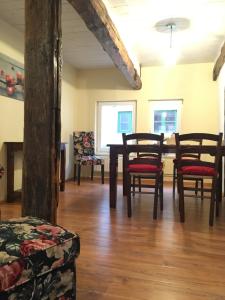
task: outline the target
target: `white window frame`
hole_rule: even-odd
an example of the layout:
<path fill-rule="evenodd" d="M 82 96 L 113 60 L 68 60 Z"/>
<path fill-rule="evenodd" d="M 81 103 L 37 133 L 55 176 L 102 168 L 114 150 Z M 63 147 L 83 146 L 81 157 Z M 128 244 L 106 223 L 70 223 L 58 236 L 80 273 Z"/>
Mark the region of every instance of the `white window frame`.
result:
<path fill-rule="evenodd" d="M 135 100 L 125 100 L 123 101 L 99 101 L 97 102 L 96 115 L 96 153 L 101 154 L 107 154 L 109 151 L 109 147 L 106 147 L 102 148 L 101 145 L 101 120 L 102 106 L 103 106 L 110 105 L 108 106 L 117 105 L 132 105 L 133 107 L 133 117 L 132 122 L 133 128 L 133 132 L 136 132 L 136 123 L 137 105 L 137 101 Z"/>
<path fill-rule="evenodd" d="M 151 122 L 150 127 L 150 132 L 154 133 L 154 111 L 157 110 L 177 110 L 177 125 L 176 132 L 180 132 L 181 130 L 181 117 L 182 109 L 183 99 L 161 99 L 159 100 L 149 100 L 149 105 Z M 172 135 L 172 133 L 164 133 L 166 139 Z"/>

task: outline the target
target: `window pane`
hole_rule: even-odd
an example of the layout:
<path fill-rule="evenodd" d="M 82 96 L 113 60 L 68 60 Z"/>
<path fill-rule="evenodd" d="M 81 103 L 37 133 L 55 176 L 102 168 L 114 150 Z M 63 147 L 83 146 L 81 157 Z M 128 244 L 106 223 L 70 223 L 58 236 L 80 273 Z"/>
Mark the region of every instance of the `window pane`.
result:
<path fill-rule="evenodd" d="M 98 116 L 97 114 L 98 122 L 97 147 L 97 151 L 103 152 L 108 151 L 108 147 L 105 146 L 108 144 L 122 144 L 122 133 L 132 133 L 134 128 L 135 108 L 136 101 L 125 102 L 99 102 L 98 107 Z"/>
<path fill-rule="evenodd" d="M 172 133 L 176 131 L 177 131 L 177 110 L 155 110 L 154 113 L 154 132 L 157 133 Z"/>
<path fill-rule="evenodd" d="M 119 133 L 131 133 L 132 131 L 132 112 L 130 111 L 119 111 L 118 114 L 117 131 Z"/>

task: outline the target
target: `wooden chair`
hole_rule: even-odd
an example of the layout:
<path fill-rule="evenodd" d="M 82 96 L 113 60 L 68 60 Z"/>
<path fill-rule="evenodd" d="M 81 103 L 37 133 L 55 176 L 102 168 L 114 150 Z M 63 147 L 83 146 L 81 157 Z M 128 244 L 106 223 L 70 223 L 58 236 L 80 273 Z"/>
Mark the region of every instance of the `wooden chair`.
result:
<path fill-rule="evenodd" d="M 133 177 L 133 181 L 132 185 L 133 189 L 132 192 L 133 196 L 135 195 L 136 181 L 137 178 L 138 180 L 138 189 L 139 193 L 141 192 L 141 188 L 142 186 L 141 181 L 142 179 L 146 179 L 144 175 L 140 176 L 134 176 L 136 175 L 132 176 Z M 147 158 L 154 159 L 156 158 L 157 160 L 158 155 L 154 153 L 137 153 L 137 158 Z M 137 140 L 137 144 L 138 144 L 142 142 L 141 140 Z"/>
<path fill-rule="evenodd" d="M 78 185 L 80 185 L 80 181 L 81 167 L 84 166 L 91 166 L 91 180 L 93 180 L 94 172 L 94 166 L 96 165 L 100 165 L 101 167 L 101 180 L 103 185 L 104 183 L 104 160 L 100 157 L 95 155 L 94 144 L 94 133 L 93 131 L 87 132 L 82 131 L 80 132 L 74 132 L 73 134 L 74 156 L 75 159 L 74 164 L 74 182 L 76 179 L 76 175 L 78 180 Z"/>
<path fill-rule="evenodd" d="M 176 188 L 177 178 L 177 155 L 176 153 L 176 157 L 173 161 L 173 199 L 175 199 Z M 200 160 L 201 157 L 200 148 L 198 153 L 183 153 L 182 155 L 182 159 L 189 160 Z M 203 200 L 203 181 L 200 177 L 199 179 L 194 179 L 195 183 L 195 193 L 196 197 L 198 193 L 198 187 L 200 181 L 201 187 L 201 197 Z M 202 140 L 194 140 L 188 142 L 194 143 L 199 146 L 201 147 L 202 143 Z"/>
<path fill-rule="evenodd" d="M 216 216 L 220 215 L 219 214 L 219 201 L 217 193 L 218 188 L 219 170 L 219 162 L 221 158 L 221 153 L 222 133 L 218 134 L 219 135 L 204 133 L 199 133 L 181 134 L 176 133 L 175 136 L 177 148 L 177 173 L 179 201 L 180 218 L 181 222 L 185 222 L 184 196 L 185 198 L 184 191 L 191 188 L 184 185 L 184 181 L 187 180 L 196 178 L 197 179 L 201 178 L 204 179 L 211 179 L 211 187 L 207 188 L 203 186 L 203 191 L 211 193 L 210 201 L 209 224 L 211 226 L 213 226 L 214 218 L 214 205 L 216 201 Z M 200 148 L 200 155 L 204 153 L 203 147 L 196 147 L 196 145 L 187 144 L 185 145 L 180 144 L 183 142 L 196 140 L 197 139 L 201 139 L 202 141 L 207 143 L 212 142 L 216 143 L 216 148 L 215 155 L 211 161 L 201 160 L 188 160 L 182 159 L 182 155 L 185 153 L 189 154 L 194 153 L 198 153 Z"/>
<path fill-rule="evenodd" d="M 131 196 L 132 178 L 133 176 L 148 179 L 150 179 L 154 182 L 150 184 L 141 184 L 142 187 L 150 188 L 154 190 L 154 201 L 153 218 L 157 220 L 158 196 L 160 200 L 160 209 L 163 210 L 163 168 L 161 158 L 162 158 L 163 142 L 164 136 L 163 134 L 159 135 L 147 133 L 135 133 L 130 135 L 123 134 L 123 138 L 125 166 L 125 172 L 127 191 L 127 201 L 128 217 L 131 217 L 132 213 L 131 202 Z M 140 140 L 146 144 L 136 144 Z M 141 155 L 142 152 L 145 156 L 143 158 Z M 146 193 L 145 191 L 140 193 Z"/>

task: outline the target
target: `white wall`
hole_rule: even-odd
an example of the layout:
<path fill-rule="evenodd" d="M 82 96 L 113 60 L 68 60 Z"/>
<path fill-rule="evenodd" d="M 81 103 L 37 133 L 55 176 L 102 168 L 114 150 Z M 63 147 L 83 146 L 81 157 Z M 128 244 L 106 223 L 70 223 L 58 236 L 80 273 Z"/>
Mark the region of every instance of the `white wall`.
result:
<path fill-rule="evenodd" d="M 73 163 L 72 146 L 72 133 L 77 126 L 78 128 L 77 118 L 78 112 L 77 105 L 77 90 L 76 85 L 77 79 L 76 70 L 71 66 L 65 63 L 63 64 L 62 96 L 62 141 L 67 143 L 66 172 L 66 176 L 67 178 L 72 176 Z M 6 156 L 4 142 L 9 141 L 23 141 L 24 107 L 23 101 L 20 101 L 6 97 L 0 96 L 0 162 L 6 169 Z M 24 38 L 22 34 L 6 23 L 0 20 L 0 52 L 22 63 L 24 60 Z M 21 187 L 22 175 L 22 153 L 18 153 L 16 156 L 15 167 L 15 185 L 16 189 Z M 0 201 L 6 198 L 6 174 L 0 181 Z"/>

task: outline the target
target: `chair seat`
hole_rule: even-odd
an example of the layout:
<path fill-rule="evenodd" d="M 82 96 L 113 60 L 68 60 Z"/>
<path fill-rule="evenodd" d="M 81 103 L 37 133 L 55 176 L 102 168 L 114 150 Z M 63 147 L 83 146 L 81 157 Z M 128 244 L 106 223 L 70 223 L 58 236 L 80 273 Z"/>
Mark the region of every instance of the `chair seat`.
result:
<path fill-rule="evenodd" d="M 160 167 L 156 166 L 157 165 L 145 164 L 130 164 L 128 167 L 128 172 L 141 173 L 153 173 L 162 171 L 162 163 Z"/>
<path fill-rule="evenodd" d="M 84 165 L 100 165 L 104 164 L 104 159 L 103 159 L 100 157 L 93 155 L 95 156 L 83 156 L 77 159 L 76 159 L 75 163 L 77 164 Z"/>
<path fill-rule="evenodd" d="M 179 171 L 180 174 L 187 175 L 191 175 L 208 176 L 213 176 L 217 174 L 216 170 L 214 168 L 205 166 L 183 166 Z"/>

